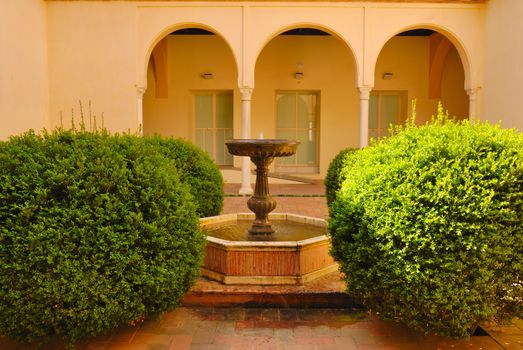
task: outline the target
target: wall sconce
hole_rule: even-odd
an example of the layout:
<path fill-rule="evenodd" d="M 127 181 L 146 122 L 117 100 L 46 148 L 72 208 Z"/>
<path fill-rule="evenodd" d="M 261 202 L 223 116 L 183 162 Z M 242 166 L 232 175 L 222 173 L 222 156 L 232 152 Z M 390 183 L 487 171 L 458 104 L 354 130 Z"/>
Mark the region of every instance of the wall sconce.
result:
<path fill-rule="evenodd" d="M 389 80 L 393 79 L 393 73 L 389 72 L 385 72 L 384 74 L 383 72 L 382 79 L 385 80 Z"/>
<path fill-rule="evenodd" d="M 294 74 L 294 78 L 297 80 L 302 80 L 304 77 L 304 73 L 302 72 L 297 72 Z"/>
<path fill-rule="evenodd" d="M 213 77 L 213 73 L 202 73 L 201 76 L 202 78 L 207 80 L 209 79 L 213 79 L 214 75 Z"/>

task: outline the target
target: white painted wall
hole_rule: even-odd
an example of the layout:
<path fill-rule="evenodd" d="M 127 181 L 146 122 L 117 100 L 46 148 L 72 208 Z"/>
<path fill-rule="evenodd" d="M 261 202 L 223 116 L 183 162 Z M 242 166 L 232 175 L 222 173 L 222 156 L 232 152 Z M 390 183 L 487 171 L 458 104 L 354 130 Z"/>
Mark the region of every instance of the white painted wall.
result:
<path fill-rule="evenodd" d="M 0 6 L 0 140 L 5 139 L 11 135 L 19 134 L 29 129 L 39 131 L 43 128 L 48 127 L 49 102 L 47 56 L 46 9 L 45 3 L 40 0 L 1 0 Z"/>
<path fill-rule="evenodd" d="M 523 113 L 521 107 L 523 83 L 523 20 L 523 0 L 491 0 L 486 3 L 485 26 L 485 78 L 482 93 L 483 102 L 482 111 L 483 118 L 495 122 L 502 120 L 502 126 L 513 128 L 523 131 Z"/>

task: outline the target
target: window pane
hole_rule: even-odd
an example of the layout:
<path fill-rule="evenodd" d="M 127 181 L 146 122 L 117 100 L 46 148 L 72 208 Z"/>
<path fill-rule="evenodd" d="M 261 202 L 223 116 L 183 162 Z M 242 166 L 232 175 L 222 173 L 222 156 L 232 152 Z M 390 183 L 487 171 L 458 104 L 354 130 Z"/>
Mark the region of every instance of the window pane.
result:
<path fill-rule="evenodd" d="M 310 130 L 298 130 L 298 139 L 301 143 L 298 147 L 297 156 L 297 160 L 298 164 L 305 165 L 317 165 L 317 149 L 316 134 L 316 130 L 312 129 Z"/>
<path fill-rule="evenodd" d="M 296 131 L 294 130 L 277 130 L 276 134 L 276 138 L 280 139 L 284 139 L 295 140 L 296 138 Z"/>
<path fill-rule="evenodd" d="M 213 156 L 213 139 L 212 130 L 205 130 L 205 145 L 204 149 L 212 158 Z"/>
<path fill-rule="evenodd" d="M 213 126 L 212 117 L 212 95 L 195 95 L 195 110 L 196 128 L 210 128 Z"/>
<path fill-rule="evenodd" d="M 369 128 L 372 129 L 376 129 L 378 124 L 378 102 L 379 98 L 375 95 L 371 95 L 369 101 Z"/>
<path fill-rule="evenodd" d="M 276 138 L 280 139 L 284 139 L 295 140 L 296 138 L 296 131 L 294 130 L 277 130 L 276 133 Z M 282 157 L 276 158 L 277 163 L 280 164 L 292 165 L 296 163 L 296 155 L 292 155 L 294 156 L 286 157 Z"/>
<path fill-rule="evenodd" d="M 295 116 L 296 112 L 295 105 L 295 100 L 296 94 L 277 94 L 277 128 L 295 128 Z"/>
<path fill-rule="evenodd" d="M 227 150 L 226 146 L 224 144 L 225 150 L 225 154 L 224 165 L 232 165 L 233 163 L 233 157 Z M 225 140 L 229 140 L 233 139 L 233 130 L 232 128 L 230 129 L 226 129 L 225 134 Z"/>
<path fill-rule="evenodd" d="M 298 95 L 297 98 L 297 127 L 300 128 L 307 128 L 309 124 L 309 116 L 310 112 L 309 107 L 309 96 L 311 95 Z"/>
<path fill-rule="evenodd" d="M 220 165 L 224 164 L 224 160 L 225 156 L 224 151 L 225 146 L 224 141 L 224 130 L 222 129 L 220 130 L 216 130 L 215 134 L 216 138 L 216 157 L 215 162 Z"/>
<path fill-rule="evenodd" d="M 220 94 L 216 96 L 216 128 L 233 128 L 233 99 L 231 94 Z"/>
<path fill-rule="evenodd" d="M 399 105 L 398 96 L 394 95 L 383 95 L 381 98 L 381 128 L 385 129 L 389 129 L 390 124 L 397 125 L 398 113 L 398 109 Z"/>
<path fill-rule="evenodd" d="M 201 129 L 197 130 L 196 129 L 195 136 L 196 145 L 203 149 L 204 149 L 205 145 L 204 144 L 204 131 Z"/>

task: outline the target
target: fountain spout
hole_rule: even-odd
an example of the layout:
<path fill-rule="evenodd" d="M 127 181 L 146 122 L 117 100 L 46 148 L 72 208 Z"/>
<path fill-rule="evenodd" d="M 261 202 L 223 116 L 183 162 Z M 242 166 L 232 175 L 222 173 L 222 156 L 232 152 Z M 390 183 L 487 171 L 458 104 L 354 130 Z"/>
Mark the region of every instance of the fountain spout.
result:
<path fill-rule="evenodd" d="M 256 166 L 256 181 L 254 195 L 246 202 L 249 209 L 255 213 L 255 219 L 248 233 L 253 236 L 266 235 L 270 235 L 274 233 L 268 219 L 268 214 L 276 208 L 276 202 L 269 193 L 268 178 L 269 166 L 275 157 L 282 157 L 291 156 L 296 153 L 297 146 L 300 145 L 298 141 L 275 139 L 237 139 L 224 142 L 231 154 L 239 156 L 248 156 Z"/>

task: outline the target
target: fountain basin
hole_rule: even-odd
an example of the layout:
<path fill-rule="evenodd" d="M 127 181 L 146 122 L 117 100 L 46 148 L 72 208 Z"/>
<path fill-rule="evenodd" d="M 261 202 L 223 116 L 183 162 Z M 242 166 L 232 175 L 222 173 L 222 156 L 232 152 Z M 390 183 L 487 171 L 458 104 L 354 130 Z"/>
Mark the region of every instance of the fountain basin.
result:
<path fill-rule="evenodd" d="M 337 270 L 338 266 L 330 255 L 330 239 L 325 233 L 314 237 L 296 241 L 235 241 L 212 237 L 212 228 L 229 224 L 233 224 L 241 220 L 253 220 L 255 216 L 249 213 L 241 214 L 230 214 L 200 219 L 200 226 L 208 233 L 205 260 L 202 269 L 202 275 L 226 284 L 247 284 L 266 285 L 301 284 Z M 320 227 L 327 229 L 325 220 L 291 214 L 274 213 L 269 216 L 270 220 L 291 222 Z"/>
<path fill-rule="evenodd" d="M 296 150 L 300 142 L 292 140 L 278 139 L 234 139 L 225 141 L 226 146 L 231 154 L 239 156 L 258 157 L 269 158 L 290 156 L 296 153 Z"/>

